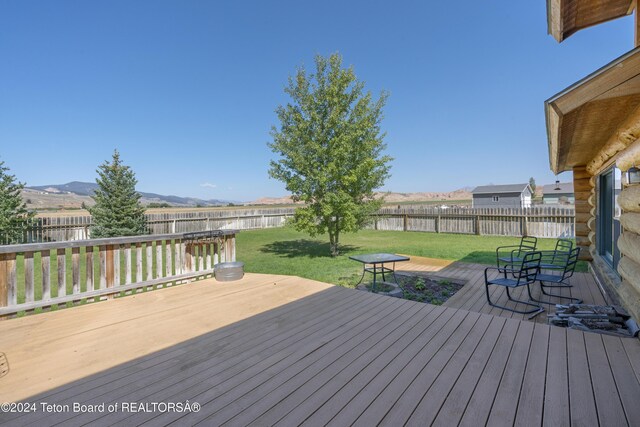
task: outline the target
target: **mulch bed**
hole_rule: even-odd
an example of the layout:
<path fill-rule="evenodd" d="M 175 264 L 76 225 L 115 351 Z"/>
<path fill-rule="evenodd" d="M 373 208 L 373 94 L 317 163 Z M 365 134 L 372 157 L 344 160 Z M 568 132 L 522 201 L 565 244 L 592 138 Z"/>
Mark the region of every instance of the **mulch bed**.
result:
<path fill-rule="evenodd" d="M 400 286 L 404 292 L 404 298 L 415 301 L 429 303 L 435 305 L 441 305 L 451 297 L 465 285 L 455 280 L 403 273 L 399 275 L 397 272 L 396 276 Z"/>

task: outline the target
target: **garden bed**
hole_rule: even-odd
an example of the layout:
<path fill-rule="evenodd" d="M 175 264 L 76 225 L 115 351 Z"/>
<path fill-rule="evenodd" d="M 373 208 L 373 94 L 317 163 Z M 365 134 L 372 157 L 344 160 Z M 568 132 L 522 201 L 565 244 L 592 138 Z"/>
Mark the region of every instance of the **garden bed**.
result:
<path fill-rule="evenodd" d="M 438 305 L 442 304 L 450 298 L 464 286 L 464 282 L 458 280 L 446 278 L 441 278 L 420 274 L 396 273 L 397 279 L 403 292 L 403 297 L 410 300 Z"/>
<path fill-rule="evenodd" d="M 421 273 L 411 273 L 404 272 L 395 274 L 399 283 L 387 282 L 377 282 L 375 290 L 377 294 L 395 297 L 437 305 L 441 305 L 451 297 L 463 287 L 465 282 L 461 280 L 437 277 Z M 355 287 L 359 290 L 371 292 L 372 283 L 362 283 Z"/>

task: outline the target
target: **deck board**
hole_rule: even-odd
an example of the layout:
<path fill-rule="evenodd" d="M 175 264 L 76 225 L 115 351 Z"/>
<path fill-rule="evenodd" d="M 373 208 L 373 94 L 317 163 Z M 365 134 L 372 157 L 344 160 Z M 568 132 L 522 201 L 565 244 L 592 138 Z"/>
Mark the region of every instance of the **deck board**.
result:
<path fill-rule="evenodd" d="M 598 416 L 593 391 L 591 373 L 584 340 L 585 334 L 574 330 L 567 330 L 567 352 L 570 357 L 568 357 L 568 386 L 570 401 L 570 416 L 572 425 L 593 425 L 598 420 Z"/>
<path fill-rule="evenodd" d="M 568 390 L 567 346 L 566 331 L 561 328 L 550 328 L 550 334 L 549 341 L 544 402 L 544 425 L 551 427 L 562 427 L 570 425 L 569 402 L 569 394 L 563 391 Z"/>
<path fill-rule="evenodd" d="M 337 287 L 293 277 L 248 274 L 242 281 L 226 284 L 204 281 L 92 305 L 0 322 L 0 350 L 10 358 L 24 357 L 0 382 L 0 396 L 5 400 L 23 399 L 61 403 L 172 402 L 198 402 L 203 408 L 195 413 L 118 412 L 114 413 L 0 414 L 0 422 L 9 425 L 168 425 L 282 425 L 364 425 L 556 425 L 639 425 L 640 407 L 634 401 L 640 390 L 640 342 L 549 326 L 543 315 L 531 321 L 487 305 L 484 293 L 483 265 L 455 263 L 432 266 L 422 262 L 419 270 L 440 277 L 463 278 L 468 284 L 444 305 L 439 307 Z M 562 291 L 605 302 L 593 279 L 581 272 L 574 279 L 575 288 Z M 51 350 L 58 359 L 46 361 L 35 349 Z M 119 360 L 104 362 L 99 358 L 119 353 Z"/>

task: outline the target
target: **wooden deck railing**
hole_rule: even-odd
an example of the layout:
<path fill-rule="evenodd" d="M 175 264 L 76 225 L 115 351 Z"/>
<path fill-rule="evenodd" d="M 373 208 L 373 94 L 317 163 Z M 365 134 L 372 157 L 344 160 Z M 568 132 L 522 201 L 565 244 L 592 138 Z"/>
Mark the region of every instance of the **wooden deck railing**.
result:
<path fill-rule="evenodd" d="M 235 230 L 218 230 L 209 232 L 148 235 L 140 236 L 0 246 L 0 317 L 11 315 L 24 311 L 76 303 L 84 301 L 96 301 L 102 298 L 112 298 L 117 294 L 127 294 L 188 281 L 195 278 L 212 274 L 214 265 L 220 262 L 235 261 Z"/>

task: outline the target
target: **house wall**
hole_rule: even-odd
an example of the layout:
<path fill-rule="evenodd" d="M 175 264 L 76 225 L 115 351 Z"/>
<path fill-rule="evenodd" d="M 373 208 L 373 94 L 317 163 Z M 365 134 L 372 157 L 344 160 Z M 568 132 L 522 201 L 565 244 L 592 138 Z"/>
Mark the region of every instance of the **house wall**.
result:
<path fill-rule="evenodd" d="M 574 182 L 576 198 L 576 240 L 578 245 L 589 248 L 592 259 L 591 268 L 601 283 L 612 298 L 614 303 L 619 303 L 625 307 L 635 319 L 640 320 L 640 184 L 629 184 L 626 180 L 626 172 L 632 165 L 640 165 L 640 140 L 636 140 L 624 150 L 610 157 L 608 161 L 591 176 L 584 168 L 574 168 Z M 615 272 L 603 258 L 599 255 L 597 247 L 598 223 L 596 216 L 599 196 L 596 184 L 601 173 L 614 162 L 623 173 L 623 188 L 618 197 L 618 203 L 621 209 L 620 221 L 621 233 L 616 243 L 620 253 L 620 260 Z M 585 189 L 589 189 L 585 205 Z"/>
<path fill-rule="evenodd" d="M 474 194 L 472 203 L 474 208 L 522 208 L 521 193 L 499 193 L 491 194 Z M 499 201 L 497 202 L 493 201 L 493 196 L 499 196 Z"/>
<path fill-rule="evenodd" d="M 551 195 L 543 195 L 543 204 L 560 204 L 565 201 L 565 199 L 567 203 L 573 204 L 575 201 L 574 193 L 567 193 L 565 194 L 559 193 Z M 562 202 L 561 201 L 562 198 Z"/>
<path fill-rule="evenodd" d="M 584 167 L 577 167 L 573 169 L 574 189 L 575 221 L 575 233 L 577 246 L 581 248 L 579 259 L 588 261 L 592 261 L 591 249 L 592 239 L 596 240 L 592 232 L 595 221 L 595 211 L 593 205 L 593 193 L 594 189 L 590 179 L 591 177 Z"/>
<path fill-rule="evenodd" d="M 636 319 L 640 319 L 640 184 L 631 184 L 626 181 L 626 170 L 635 165 L 640 167 L 640 139 L 637 139 L 617 156 L 616 166 L 623 171 L 623 188 L 618 197 L 618 203 L 622 212 L 620 218 L 622 233 L 617 243 L 621 256 L 617 269 L 622 279 L 618 292 L 625 305 L 633 314 Z"/>

